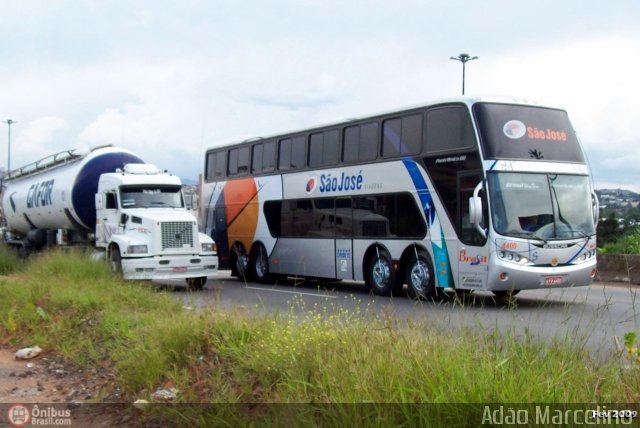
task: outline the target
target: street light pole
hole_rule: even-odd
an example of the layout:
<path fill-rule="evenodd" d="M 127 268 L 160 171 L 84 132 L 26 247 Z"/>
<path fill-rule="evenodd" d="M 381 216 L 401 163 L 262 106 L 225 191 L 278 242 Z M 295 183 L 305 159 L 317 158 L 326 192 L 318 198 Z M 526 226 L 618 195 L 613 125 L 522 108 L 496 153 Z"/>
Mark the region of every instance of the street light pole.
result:
<path fill-rule="evenodd" d="M 7 170 L 7 174 L 9 174 L 10 170 L 11 162 L 10 158 L 11 154 L 11 125 L 18 122 L 11 119 L 6 119 L 8 120 L 2 121 L 8 125 L 8 149 Z"/>
<path fill-rule="evenodd" d="M 454 60 L 459 61 L 461 62 L 463 67 L 462 84 L 462 95 L 466 94 L 465 93 L 465 67 L 467 62 L 469 61 L 478 59 L 477 55 L 472 57 L 469 54 L 465 53 L 461 53 L 456 57 L 450 57 L 450 59 Z"/>

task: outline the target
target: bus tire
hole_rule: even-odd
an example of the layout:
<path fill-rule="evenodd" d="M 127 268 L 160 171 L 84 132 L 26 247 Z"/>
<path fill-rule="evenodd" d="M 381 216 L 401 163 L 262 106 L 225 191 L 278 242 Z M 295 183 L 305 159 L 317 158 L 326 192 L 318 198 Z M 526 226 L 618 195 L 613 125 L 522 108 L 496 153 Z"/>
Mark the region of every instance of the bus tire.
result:
<path fill-rule="evenodd" d="M 268 256 L 266 250 L 262 244 L 258 244 L 254 249 L 251 255 L 250 260 L 251 265 L 250 268 L 252 276 L 257 282 L 262 283 L 267 283 L 271 281 L 271 275 L 269 269 L 269 261 Z"/>
<path fill-rule="evenodd" d="M 367 276 L 368 280 L 368 285 L 375 294 L 385 296 L 391 295 L 396 285 L 395 270 L 394 270 L 391 258 L 387 251 L 378 248 L 369 259 L 367 266 L 368 266 Z"/>
<path fill-rule="evenodd" d="M 406 265 L 405 278 L 408 288 L 408 294 L 415 299 L 429 299 L 437 296 L 433 266 L 427 253 L 423 251 L 418 251 L 417 254 L 412 254 L 409 258 Z"/>
<path fill-rule="evenodd" d="M 249 257 L 246 252 L 242 244 L 236 243 L 233 248 L 234 248 L 235 257 L 235 271 L 237 272 L 239 280 L 245 282 L 251 282 L 252 280 L 251 274 L 249 266 Z"/>

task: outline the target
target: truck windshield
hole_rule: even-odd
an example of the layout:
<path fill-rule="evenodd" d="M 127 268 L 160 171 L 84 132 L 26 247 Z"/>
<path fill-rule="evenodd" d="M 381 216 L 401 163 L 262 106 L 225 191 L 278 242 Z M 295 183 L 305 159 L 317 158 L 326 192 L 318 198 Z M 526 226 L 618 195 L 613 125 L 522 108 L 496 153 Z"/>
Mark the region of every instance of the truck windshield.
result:
<path fill-rule="evenodd" d="M 180 186 L 147 186 L 123 186 L 120 190 L 120 199 L 122 208 L 182 208 L 184 205 Z"/>
<path fill-rule="evenodd" d="M 491 214 L 494 228 L 499 234 L 517 237 L 529 237 L 535 239 L 568 239 L 595 235 L 588 176 L 526 173 L 493 173 L 488 176 L 491 204 Z"/>

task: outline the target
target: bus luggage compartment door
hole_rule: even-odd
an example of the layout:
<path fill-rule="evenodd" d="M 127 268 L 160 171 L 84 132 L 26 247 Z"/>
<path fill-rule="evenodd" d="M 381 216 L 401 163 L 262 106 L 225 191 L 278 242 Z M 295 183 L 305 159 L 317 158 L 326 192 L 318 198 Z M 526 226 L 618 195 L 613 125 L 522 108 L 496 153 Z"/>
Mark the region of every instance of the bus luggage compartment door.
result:
<path fill-rule="evenodd" d="M 349 280 L 353 279 L 353 260 L 352 239 L 336 239 L 336 255 L 335 253 L 336 261 L 336 279 L 342 279 Z"/>

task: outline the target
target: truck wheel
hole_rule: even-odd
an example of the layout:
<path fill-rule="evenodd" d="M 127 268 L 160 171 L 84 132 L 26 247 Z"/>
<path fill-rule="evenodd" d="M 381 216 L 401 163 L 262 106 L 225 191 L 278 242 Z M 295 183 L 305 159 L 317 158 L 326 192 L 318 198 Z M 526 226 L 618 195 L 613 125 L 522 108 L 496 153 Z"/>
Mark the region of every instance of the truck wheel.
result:
<path fill-rule="evenodd" d="M 422 251 L 418 251 L 417 254 L 411 255 L 406 266 L 405 278 L 408 286 L 408 291 L 410 296 L 415 299 L 426 299 L 436 297 L 437 293 L 435 285 L 434 271 L 428 255 Z"/>
<path fill-rule="evenodd" d="M 110 256 L 109 258 L 111 270 L 114 274 L 122 275 L 122 269 L 121 256 L 118 248 L 117 247 L 110 249 Z"/>
<path fill-rule="evenodd" d="M 266 250 L 261 243 L 253 252 L 250 259 L 251 265 L 251 272 L 253 277 L 257 282 L 262 283 L 267 283 L 271 281 L 271 276 L 269 270 L 269 262 Z"/>
<path fill-rule="evenodd" d="M 207 277 L 198 277 L 194 278 L 187 278 L 186 280 L 187 286 L 187 290 L 191 291 L 195 291 L 202 290 L 207 280 Z"/>
<path fill-rule="evenodd" d="M 377 249 L 369 259 L 368 268 L 368 286 L 372 289 L 375 294 L 387 296 L 391 295 L 396 285 L 395 273 L 390 256 L 384 249 Z"/>

